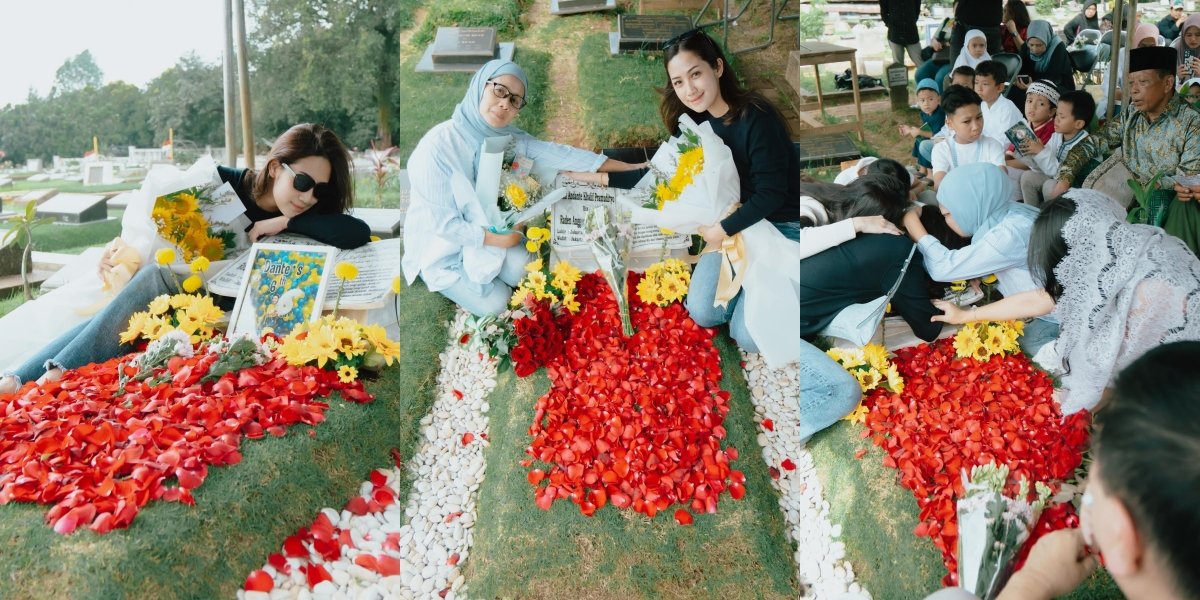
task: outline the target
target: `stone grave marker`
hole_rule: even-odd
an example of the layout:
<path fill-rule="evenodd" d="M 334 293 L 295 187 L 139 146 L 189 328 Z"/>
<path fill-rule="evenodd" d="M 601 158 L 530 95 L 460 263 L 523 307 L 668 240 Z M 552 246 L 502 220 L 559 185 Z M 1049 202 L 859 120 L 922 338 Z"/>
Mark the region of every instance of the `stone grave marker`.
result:
<path fill-rule="evenodd" d="M 611 10 L 616 9 L 616 0 L 551 0 L 551 14 L 556 15 L 565 15 L 596 11 Z"/>
<path fill-rule="evenodd" d="M 15 199 L 11 208 L 14 210 L 19 210 L 23 211 L 26 204 L 32 202 L 39 205 L 43 203 L 58 194 L 57 188 L 49 188 L 47 189 L 40 189 L 27 192 Z"/>
<path fill-rule="evenodd" d="M 129 203 L 135 196 L 135 192 L 131 191 L 124 191 L 108 198 L 108 206 L 114 208 L 119 208 L 123 209 L 127 207 Z"/>
<path fill-rule="evenodd" d="M 399 237 L 404 221 L 404 211 L 399 209 L 375 208 L 354 208 L 351 214 L 355 217 L 362 220 L 368 224 L 372 235 L 385 239 Z"/>
<path fill-rule="evenodd" d="M 496 58 L 511 60 L 516 48 L 512 42 L 498 42 L 496 29 L 489 27 L 439 27 L 434 41 L 426 50 L 415 70 L 419 72 L 474 72 L 487 62 Z"/>
<path fill-rule="evenodd" d="M 43 163 L 42 159 L 38 158 L 29 158 L 26 162 L 26 170 L 32 172 L 40 172 L 43 167 Z"/>
<path fill-rule="evenodd" d="M 610 52 L 615 55 L 621 52 L 646 51 L 657 51 L 662 49 L 666 41 L 693 28 L 693 23 L 689 17 L 681 15 L 632 15 L 624 14 L 618 16 L 618 32 L 610 32 Z"/>
<path fill-rule="evenodd" d="M 38 217 L 49 217 L 60 223 L 79 224 L 107 219 L 107 204 L 104 196 L 93 194 L 63 193 L 59 194 L 43 203 L 39 204 L 36 213 Z"/>
<path fill-rule="evenodd" d="M 8 240 L 8 243 L 0 245 L 0 278 L 16 275 L 19 275 L 21 271 L 21 261 L 23 254 L 23 247 L 14 240 Z M 32 272 L 32 266 L 27 263 L 27 271 Z"/>

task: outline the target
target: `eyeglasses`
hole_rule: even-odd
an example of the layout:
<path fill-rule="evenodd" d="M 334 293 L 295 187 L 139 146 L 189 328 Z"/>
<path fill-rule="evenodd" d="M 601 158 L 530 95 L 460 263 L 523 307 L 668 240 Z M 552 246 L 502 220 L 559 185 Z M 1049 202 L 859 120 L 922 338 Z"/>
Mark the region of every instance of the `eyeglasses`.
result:
<path fill-rule="evenodd" d="M 527 105 L 527 101 L 525 97 L 515 94 L 504 85 L 495 81 L 490 80 L 486 83 L 491 84 L 494 95 L 498 98 L 503 99 L 508 99 L 512 107 L 517 110 L 520 110 Z"/>
<path fill-rule="evenodd" d="M 281 166 L 292 175 L 292 185 L 295 190 L 302 193 L 313 190 L 313 196 L 318 200 L 325 200 L 329 198 L 332 190 L 328 183 L 318 183 L 310 176 L 304 173 L 298 173 L 285 163 L 280 162 Z"/>

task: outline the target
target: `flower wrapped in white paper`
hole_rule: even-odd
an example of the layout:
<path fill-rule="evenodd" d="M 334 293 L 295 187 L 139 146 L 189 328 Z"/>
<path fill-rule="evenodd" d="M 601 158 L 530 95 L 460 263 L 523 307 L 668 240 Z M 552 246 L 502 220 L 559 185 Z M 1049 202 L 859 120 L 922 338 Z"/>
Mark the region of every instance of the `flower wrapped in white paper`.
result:
<path fill-rule="evenodd" d="M 1022 478 L 1015 499 L 1003 495 L 1009 475 L 1009 467 L 990 464 L 972 467 L 969 478 L 964 468 L 962 475 L 965 492 L 957 502 L 958 532 L 958 568 L 959 586 L 984 600 L 995 598 L 1012 573 L 1013 562 L 1038 520 L 1051 490 L 1041 482 L 1036 483 L 1036 499 L 1029 501 L 1030 489 L 1028 480 Z"/>
<path fill-rule="evenodd" d="M 651 170 L 630 193 L 620 195 L 619 199 L 631 209 L 632 222 L 648 224 L 686 234 L 698 233 L 700 227 L 714 225 L 739 207 L 741 184 L 731 151 L 713 131 L 709 123 L 698 125 L 686 114 L 679 118 L 680 135 L 662 144 L 651 160 Z M 800 359 L 799 278 L 800 248 L 798 243 L 788 239 L 768 221 L 762 220 L 725 240 L 719 248 L 709 247 L 705 252 L 720 252 L 722 256 L 721 280 L 718 285 L 715 306 L 725 306 L 741 291 L 747 330 L 768 364 L 775 367 Z M 682 188 L 670 194 L 675 198 L 661 203 L 661 209 L 644 207 L 641 200 L 654 197 L 660 174 L 674 175 L 681 161 L 680 148 L 694 147 L 689 138 L 698 138 L 702 154 L 702 165 Z M 694 165 L 694 156 L 684 161 Z"/>

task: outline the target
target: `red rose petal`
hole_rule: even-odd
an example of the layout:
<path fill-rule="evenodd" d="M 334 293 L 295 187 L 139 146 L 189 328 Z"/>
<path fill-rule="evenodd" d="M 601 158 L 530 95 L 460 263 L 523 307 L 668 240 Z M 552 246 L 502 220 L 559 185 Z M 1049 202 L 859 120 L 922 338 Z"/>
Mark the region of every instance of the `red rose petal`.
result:
<path fill-rule="evenodd" d="M 269 574 L 261 570 L 257 570 L 250 573 L 245 582 L 243 589 L 247 591 L 266 592 L 271 592 L 274 588 L 274 580 Z"/>
<path fill-rule="evenodd" d="M 387 555 L 380 555 L 377 560 L 378 568 L 378 573 L 383 576 L 399 575 L 401 563 L 399 559 L 395 557 Z"/>
<path fill-rule="evenodd" d="M 469 444 L 473 441 L 475 437 L 473 433 L 469 432 L 462 435 L 461 441 L 461 445 L 465 446 Z"/>
<path fill-rule="evenodd" d="M 795 470 L 796 466 L 793 461 L 789 458 L 785 458 L 780 465 L 784 470 L 791 471 Z"/>
<path fill-rule="evenodd" d="M 684 509 L 677 509 L 674 514 L 675 521 L 680 525 L 689 525 L 693 524 L 693 517 L 691 513 Z"/>
<path fill-rule="evenodd" d="M 774 422 L 770 419 L 764 419 L 761 423 L 762 427 L 768 431 L 774 431 Z"/>

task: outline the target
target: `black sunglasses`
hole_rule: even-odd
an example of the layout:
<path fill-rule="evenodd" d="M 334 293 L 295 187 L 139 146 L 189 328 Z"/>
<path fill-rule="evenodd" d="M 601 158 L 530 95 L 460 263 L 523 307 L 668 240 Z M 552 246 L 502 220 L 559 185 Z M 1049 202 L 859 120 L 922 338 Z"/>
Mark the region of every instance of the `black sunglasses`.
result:
<path fill-rule="evenodd" d="M 663 51 L 669 48 L 680 44 L 703 32 L 705 30 L 701 27 L 697 27 L 681 33 L 667 40 L 663 45 Z"/>
<path fill-rule="evenodd" d="M 316 183 L 312 177 L 304 173 L 298 173 L 285 163 L 280 162 L 281 166 L 292 175 L 292 185 L 295 190 L 302 193 L 313 190 L 313 196 L 319 200 L 326 200 L 331 199 L 332 187 L 327 183 Z"/>
<path fill-rule="evenodd" d="M 520 110 L 527 105 L 527 101 L 525 97 L 515 94 L 504 85 L 493 80 L 488 80 L 488 84 L 492 85 L 493 93 L 497 98 L 504 99 L 508 99 L 515 110 Z"/>

